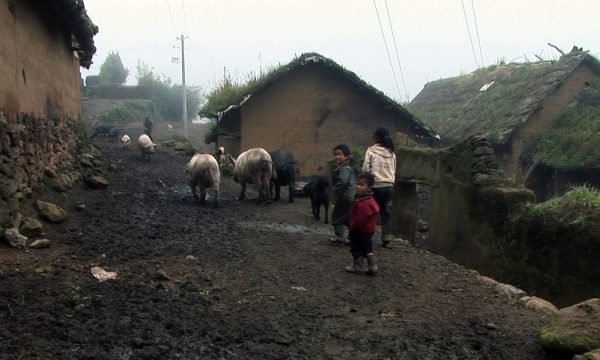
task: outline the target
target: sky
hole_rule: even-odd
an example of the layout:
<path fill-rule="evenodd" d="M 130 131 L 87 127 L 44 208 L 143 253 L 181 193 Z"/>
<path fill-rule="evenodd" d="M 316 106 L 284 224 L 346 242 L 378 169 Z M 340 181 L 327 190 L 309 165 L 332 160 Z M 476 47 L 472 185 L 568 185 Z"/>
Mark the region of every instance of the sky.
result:
<path fill-rule="evenodd" d="M 89 70 L 82 68 L 82 76 L 97 75 L 109 51 L 117 51 L 129 73 L 127 85 L 136 85 L 137 65 L 140 60 L 157 73 L 167 76 L 175 83 L 181 84 L 181 34 L 185 37 L 186 85 L 199 86 L 206 95 L 227 75 L 239 81 L 272 67 L 289 62 L 304 52 L 316 52 L 331 59 L 399 102 L 411 101 L 421 90 L 427 82 L 469 73 L 480 67 L 504 62 L 520 62 L 557 59 L 561 54 L 546 43 L 552 43 L 567 53 L 575 45 L 599 57 L 600 0 L 276 0 L 84 0 L 88 14 L 100 31 L 94 38 L 97 50 Z"/>

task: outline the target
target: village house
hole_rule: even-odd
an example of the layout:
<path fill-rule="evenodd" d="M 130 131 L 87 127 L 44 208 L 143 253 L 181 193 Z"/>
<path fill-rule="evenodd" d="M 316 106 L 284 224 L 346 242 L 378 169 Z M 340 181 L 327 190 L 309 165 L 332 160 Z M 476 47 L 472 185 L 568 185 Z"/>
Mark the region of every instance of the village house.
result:
<path fill-rule="evenodd" d="M 336 144 L 345 143 L 356 151 L 363 152 L 372 142 L 372 136 L 376 126 L 386 127 L 399 138 L 409 139 L 415 143 L 431 144 L 437 141 L 434 133 L 396 102 L 332 60 L 318 54 L 310 53 L 299 57 L 264 76 L 249 91 L 220 109 L 218 113 L 218 124 L 208 140 L 235 156 L 249 148 L 262 147 L 269 151 L 279 148 L 289 148 L 294 154 L 302 175 L 313 175 L 332 158 L 332 149 Z"/>
<path fill-rule="evenodd" d="M 28 1 L 22 0 L 8 0 L 0 3 L 0 21 L 2 28 L 0 37 L 0 231 L 17 211 L 20 199 L 31 194 L 33 188 L 39 185 L 46 174 L 53 173 L 73 163 L 77 147 L 77 137 L 81 132 L 79 124 L 80 110 L 80 66 L 89 67 L 95 50 L 93 38 L 98 29 L 87 16 L 83 2 L 78 0 Z"/>
<path fill-rule="evenodd" d="M 452 145 L 473 135 L 482 134 L 492 145 L 500 167 L 505 175 L 522 183 L 536 192 L 536 200 L 542 200 L 553 194 L 563 193 L 572 184 L 587 183 L 600 186 L 600 153 L 597 140 L 600 123 L 592 113 L 599 114 L 598 95 L 600 72 L 600 62 L 588 53 L 576 48 L 554 61 L 546 61 L 492 65 L 462 76 L 430 82 L 412 101 L 409 108 L 418 118 L 438 132 L 442 138 L 442 143 Z"/>

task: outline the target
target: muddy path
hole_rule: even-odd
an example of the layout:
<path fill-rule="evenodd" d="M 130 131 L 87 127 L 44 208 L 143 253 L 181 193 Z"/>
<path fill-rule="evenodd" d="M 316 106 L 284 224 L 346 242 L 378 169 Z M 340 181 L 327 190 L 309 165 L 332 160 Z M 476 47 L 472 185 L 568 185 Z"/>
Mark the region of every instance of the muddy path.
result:
<path fill-rule="evenodd" d="M 254 202 L 257 193 L 248 191 L 248 200 L 237 202 L 238 186 L 229 179 L 223 179 L 221 208 L 202 207 L 193 201 L 182 168 L 189 158 L 162 146 L 149 162 L 142 162 L 137 151 L 122 152 L 117 146 L 98 139 L 107 161 L 119 161 L 119 170 L 106 173 L 111 184 L 106 190 L 90 190 L 79 184 L 65 196 L 42 190 L 33 197 L 56 202 L 70 213 L 67 223 L 46 226 L 46 234 L 52 242 L 51 249 L 20 251 L 0 245 L 0 359 L 512 359 L 546 359 L 537 337 L 542 320 L 538 314 L 513 303 L 481 284 L 473 273 L 440 257 L 397 242 L 393 249 L 375 248 L 381 271 L 376 277 L 344 273 L 343 269 L 350 259 L 348 248 L 328 245 L 330 227 L 312 219 L 308 199 L 257 206 Z M 89 272 L 94 265 L 117 273 L 117 279 L 99 283 Z"/>

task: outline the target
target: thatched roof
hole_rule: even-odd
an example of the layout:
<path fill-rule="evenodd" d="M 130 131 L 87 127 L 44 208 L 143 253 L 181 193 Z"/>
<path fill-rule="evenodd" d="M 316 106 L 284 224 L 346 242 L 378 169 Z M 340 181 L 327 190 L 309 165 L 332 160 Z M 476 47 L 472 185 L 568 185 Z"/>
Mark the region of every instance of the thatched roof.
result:
<path fill-rule="evenodd" d="M 230 91 L 223 93 L 223 91 L 209 95 L 207 104 L 201 109 L 200 115 L 219 118 L 227 117 L 227 113 L 239 107 L 247 100 L 258 93 L 272 83 L 284 77 L 299 67 L 306 66 L 319 66 L 328 68 L 342 76 L 355 85 L 357 89 L 375 98 L 386 108 L 397 113 L 403 118 L 408 120 L 412 129 L 417 136 L 427 139 L 433 139 L 436 135 L 430 128 L 422 123 L 408 111 L 395 101 L 387 96 L 382 92 L 366 82 L 353 72 L 346 69 L 332 60 L 316 53 L 304 53 L 287 64 L 279 66 L 268 73 L 241 86 L 235 87 Z"/>
<path fill-rule="evenodd" d="M 584 169 L 600 169 L 600 149 L 598 145 L 600 140 L 600 79 L 597 79 L 577 94 L 574 101 L 559 115 L 552 127 L 539 134 L 532 148 L 526 152 L 527 160 L 564 171 Z"/>
<path fill-rule="evenodd" d="M 70 38 L 72 50 L 77 52 L 81 66 L 89 68 L 92 63 L 92 58 L 96 50 L 93 37 L 98 33 L 98 28 L 91 20 L 87 14 L 83 0 L 55 0 L 33 1 L 27 1 L 37 10 L 41 17 L 50 22 L 57 24 Z"/>
<path fill-rule="evenodd" d="M 585 63 L 600 75 L 600 63 L 594 57 L 579 49 L 576 48 L 556 61 L 546 61 L 527 63 L 516 63 L 495 65 L 480 69 L 467 75 L 430 82 L 424 88 L 412 101 L 409 108 L 412 112 L 441 135 L 443 139 L 456 142 L 475 134 L 483 134 L 494 144 L 505 144 L 516 130 L 537 110 L 542 106 L 543 100 L 562 84 L 566 77 L 578 66 Z"/>

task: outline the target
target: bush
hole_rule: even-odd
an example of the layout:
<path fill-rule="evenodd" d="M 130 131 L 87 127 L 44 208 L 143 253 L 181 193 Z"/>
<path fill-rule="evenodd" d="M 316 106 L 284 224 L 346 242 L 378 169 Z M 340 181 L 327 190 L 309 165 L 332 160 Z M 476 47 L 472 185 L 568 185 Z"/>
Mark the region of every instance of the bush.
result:
<path fill-rule="evenodd" d="M 137 121 L 142 121 L 145 115 L 149 115 L 153 119 L 161 116 L 157 111 L 153 102 L 148 100 L 130 100 L 121 104 L 102 114 L 98 118 L 100 123 L 117 124 L 124 124 Z"/>
<path fill-rule="evenodd" d="M 173 85 L 170 78 L 155 73 L 153 69 L 140 62 L 137 67 L 138 86 L 146 88 L 148 98 L 154 102 L 157 111 L 161 114 L 164 119 L 175 122 L 181 121 L 182 115 L 182 85 Z M 186 86 L 186 97 L 187 117 L 189 121 L 197 115 L 200 106 L 201 96 L 201 92 L 199 87 L 191 86 Z"/>

